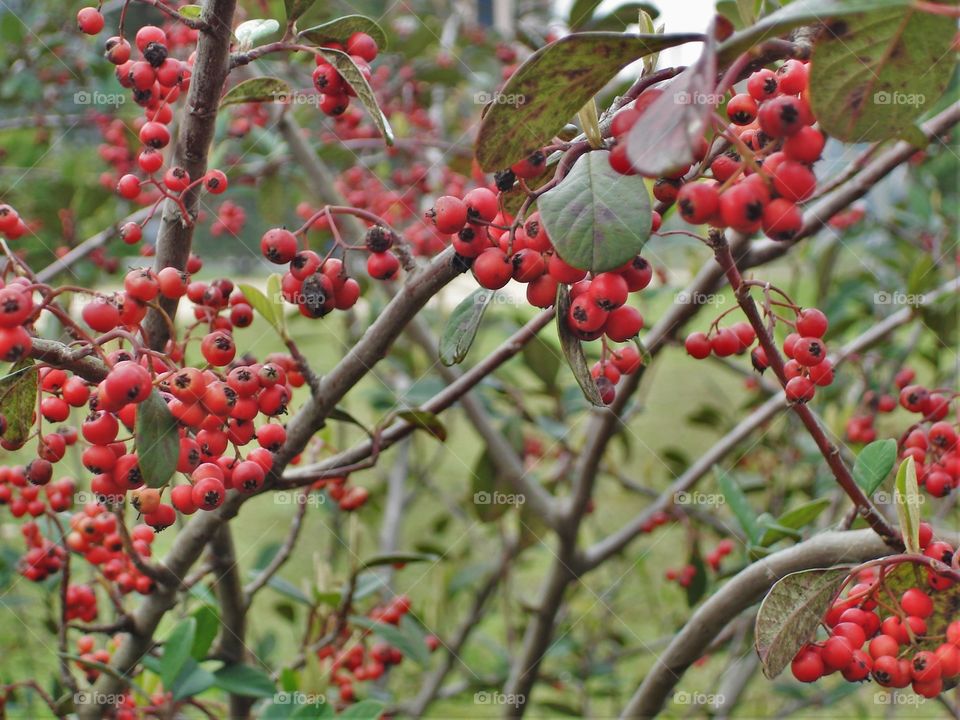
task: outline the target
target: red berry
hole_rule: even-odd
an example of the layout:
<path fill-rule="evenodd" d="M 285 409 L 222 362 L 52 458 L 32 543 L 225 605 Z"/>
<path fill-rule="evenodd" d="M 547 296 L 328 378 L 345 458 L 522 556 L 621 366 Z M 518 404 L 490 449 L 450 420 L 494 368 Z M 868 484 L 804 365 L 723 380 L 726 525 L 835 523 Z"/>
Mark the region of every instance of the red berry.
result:
<path fill-rule="evenodd" d="M 371 253 L 368 258 L 367 263 L 367 272 L 373 279 L 384 280 L 393 279 L 399 271 L 400 265 L 399 260 L 391 251 L 380 253 Z"/>
<path fill-rule="evenodd" d="M 775 198 L 763 210 L 762 223 L 763 232 L 770 238 L 779 241 L 788 241 L 794 238 L 802 227 L 803 221 L 802 213 L 795 203 L 784 198 Z"/>
<path fill-rule="evenodd" d="M 719 209 L 719 195 L 716 184 L 708 183 L 689 183 L 680 188 L 677 198 L 677 204 L 679 212 L 686 222 L 693 224 L 702 224 L 712 218 Z"/>
<path fill-rule="evenodd" d="M 85 34 L 92 35 L 98 34 L 104 27 L 105 21 L 101 13 L 95 7 L 85 7 L 78 12 L 77 19 L 77 23 L 80 31 Z"/>
<path fill-rule="evenodd" d="M 807 107 L 798 98 L 782 95 L 763 102 L 759 107 L 758 116 L 760 127 L 764 133 L 774 138 L 785 137 L 797 133 L 801 128 L 810 123 Z"/>
<path fill-rule="evenodd" d="M 705 333 L 699 332 L 694 332 L 687 337 L 685 341 L 685 349 L 689 355 L 697 359 L 704 359 L 710 355 L 712 347 L 711 342 Z"/>
<path fill-rule="evenodd" d="M 774 188 L 778 194 L 789 200 L 800 202 L 810 197 L 816 189 L 816 177 L 810 168 L 803 164 L 788 160 L 779 164 L 773 174 Z"/>
<path fill-rule="evenodd" d="M 818 652 L 809 647 L 803 649 L 796 655 L 791 664 L 791 670 L 795 678 L 802 682 L 809 683 L 814 682 L 820 678 L 824 673 L 825 669 L 824 664 Z"/>
<path fill-rule="evenodd" d="M 930 616 L 933 612 L 933 602 L 928 594 L 917 588 L 910 588 L 903 593 L 900 603 L 903 609 L 908 615 L 923 618 Z"/>
<path fill-rule="evenodd" d="M 744 93 L 740 93 L 731 98 L 726 107 L 726 112 L 728 117 L 734 124 L 742 126 L 750 124 L 756 118 L 758 110 L 757 102 L 750 94 Z"/>
<path fill-rule="evenodd" d="M 825 144 L 825 139 L 822 133 L 812 127 L 804 126 L 794 134 L 786 139 L 783 144 L 783 153 L 791 160 L 808 164 L 817 161 L 820 157 Z"/>
<path fill-rule="evenodd" d="M 378 51 L 378 47 L 376 42 L 372 37 L 365 33 L 361 32 L 356 32 L 349 37 L 345 45 L 347 53 L 351 55 L 358 56 L 368 62 L 372 62 L 377 57 Z"/>
<path fill-rule="evenodd" d="M 807 402 L 813 399 L 815 392 L 815 387 L 813 383 L 809 378 L 802 376 L 797 376 L 788 381 L 785 387 L 786 398 L 791 402 Z"/>
<path fill-rule="evenodd" d="M 513 266 L 503 251 L 498 248 L 489 248 L 481 253 L 474 261 L 473 268 L 473 273 L 478 283 L 485 288 L 495 290 L 504 287 L 509 281 L 513 275 Z"/>
<path fill-rule="evenodd" d="M 571 302 L 568 314 L 570 326 L 584 333 L 590 333 L 598 331 L 604 326 L 609 313 L 600 307 L 585 295 L 580 295 Z"/>
<path fill-rule="evenodd" d="M 830 638 L 826 641 L 821 649 L 820 655 L 826 670 L 830 672 L 844 669 L 853 661 L 853 648 L 849 640 L 844 637 L 835 636 Z"/>
<path fill-rule="evenodd" d="M 262 236 L 260 245 L 262 254 L 271 262 L 277 264 L 283 264 L 291 262 L 298 250 L 296 236 L 291 232 L 283 228 L 274 228 L 269 230 Z"/>
<path fill-rule="evenodd" d="M 797 333 L 803 336 L 819 338 L 825 334 L 828 327 L 828 320 L 825 314 L 817 308 L 805 308 L 798 313 L 796 320 Z"/>
<path fill-rule="evenodd" d="M 765 100 L 773 97 L 778 93 L 779 87 L 776 73 L 769 69 L 763 68 L 753 73 L 747 80 L 747 89 L 750 95 L 757 101 Z"/>
<path fill-rule="evenodd" d="M 440 233 L 447 234 L 453 234 L 459 232 L 467 222 L 467 207 L 463 200 L 452 196 L 441 196 L 435 203 L 433 208 L 427 212 L 427 217 L 431 219 Z"/>
<path fill-rule="evenodd" d="M 626 280 L 619 274 L 611 272 L 597 274 L 590 282 L 588 292 L 589 296 L 598 307 L 608 311 L 612 310 L 621 306 L 627 301 L 628 287 Z"/>
<path fill-rule="evenodd" d="M 631 306 L 624 305 L 611 311 L 604 326 L 604 332 L 611 341 L 618 342 L 624 342 L 638 335 L 643 326 L 644 322 L 642 315 L 637 309 Z"/>

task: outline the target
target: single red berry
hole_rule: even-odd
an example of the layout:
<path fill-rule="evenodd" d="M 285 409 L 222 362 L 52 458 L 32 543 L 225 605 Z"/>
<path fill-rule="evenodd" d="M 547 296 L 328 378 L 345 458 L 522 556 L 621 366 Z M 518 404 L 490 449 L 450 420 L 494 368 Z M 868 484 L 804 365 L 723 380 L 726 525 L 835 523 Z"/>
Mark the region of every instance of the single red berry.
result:
<path fill-rule="evenodd" d="M 382 280 L 386 280 L 393 279 L 398 274 L 400 267 L 399 259 L 391 251 L 380 253 L 371 253 L 368 258 L 367 263 L 367 271 L 371 278 Z"/>
<path fill-rule="evenodd" d="M 900 604 L 904 611 L 909 615 L 925 618 L 931 615 L 934 609 L 933 602 L 928 594 L 917 588 L 910 588 L 902 594 Z"/>
<path fill-rule="evenodd" d="M 804 376 L 798 376 L 789 380 L 785 387 L 786 398 L 791 402 L 797 402 L 804 403 L 813 399 L 815 392 L 815 387 L 813 382 L 808 378 Z"/>
<path fill-rule="evenodd" d="M 749 93 L 740 93 L 731 98 L 726 107 L 726 112 L 729 119 L 736 125 L 744 126 L 750 124 L 756 118 L 758 110 L 757 102 Z"/>
<path fill-rule="evenodd" d="M 776 72 L 780 92 L 789 95 L 796 95 L 801 93 L 807 88 L 808 72 L 808 68 L 806 64 L 799 60 L 793 59 L 788 59 Z"/>
<path fill-rule="evenodd" d="M 105 20 L 97 8 L 91 7 L 85 7 L 78 12 L 77 19 L 78 28 L 82 33 L 90 35 L 96 35 L 102 30 L 105 24 Z"/>
<path fill-rule="evenodd" d="M 677 197 L 677 206 L 681 215 L 686 222 L 699 225 L 708 221 L 718 212 L 720 197 L 715 184 L 710 182 L 703 183 L 689 183 L 680 188 Z"/>
<path fill-rule="evenodd" d="M 761 225 L 764 232 L 769 238 L 778 241 L 788 241 L 793 239 L 802 228 L 803 220 L 802 214 L 796 203 L 784 198 L 775 198 L 764 208 Z"/>
<path fill-rule="evenodd" d="M 826 357 L 826 347 L 821 339 L 814 337 L 803 337 L 795 342 L 793 353 L 794 358 L 802 365 L 810 367 L 820 364 Z"/>
<path fill-rule="evenodd" d="M 685 349 L 689 355 L 697 359 L 703 359 L 709 356 L 712 348 L 711 341 L 705 333 L 699 332 L 694 332 L 687 337 L 685 341 Z"/>
<path fill-rule="evenodd" d="M 637 309 L 631 306 L 624 305 L 611 311 L 604 326 L 604 332 L 609 339 L 615 342 L 625 342 L 638 335 L 644 324 L 643 316 Z"/>
<path fill-rule="evenodd" d="M 824 664 L 818 652 L 808 646 L 800 651 L 795 657 L 791 664 L 791 670 L 795 678 L 802 682 L 809 683 L 814 682 L 820 678 L 824 673 L 825 669 Z"/>
<path fill-rule="evenodd" d="M 131 200 L 139 196 L 141 190 L 140 181 L 135 175 L 128 174 L 121 177 L 117 185 L 117 191 L 123 198 Z"/>
<path fill-rule="evenodd" d="M 822 133 L 812 127 L 804 126 L 794 134 L 787 138 L 783 144 L 783 153 L 791 160 L 807 164 L 817 161 L 820 157 L 825 144 L 825 139 Z"/>
<path fill-rule="evenodd" d="M 628 291 L 627 281 L 620 275 L 613 272 L 606 272 L 596 275 L 590 282 L 588 292 L 590 297 L 597 306 L 605 310 L 610 311 L 623 305 L 627 301 Z"/>
<path fill-rule="evenodd" d="M 504 287 L 509 281 L 513 275 L 514 266 L 509 260 L 504 252 L 498 248 L 489 248 L 481 253 L 474 261 L 472 270 L 475 278 L 482 287 L 494 290 Z"/>
<path fill-rule="evenodd" d="M 277 264 L 283 264 L 291 262 L 298 250 L 296 236 L 291 232 L 283 228 L 274 228 L 269 230 L 262 236 L 260 245 L 262 254 L 271 262 Z"/>
<path fill-rule="evenodd" d="M 761 130 L 767 135 L 774 138 L 786 137 L 795 134 L 803 127 L 811 122 L 806 105 L 798 98 L 785 95 L 781 95 L 765 101 L 759 106 L 758 117 Z"/>
<path fill-rule="evenodd" d="M 778 93 L 779 87 L 776 73 L 770 69 L 763 68 L 753 73 L 747 80 L 747 89 L 749 93 L 755 100 L 760 101 L 774 97 Z"/>
<path fill-rule="evenodd" d="M 433 221 L 438 231 L 444 234 L 452 234 L 457 233 L 465 226 L 467 219 L 467 206 L 462 199 L 452 196 L 441 196 L 435 203 L 433 208 L 426 213 L 427 217 Z"/>
<path fill-rule="evenodd" d="M 783 197 L 794 202 L 800 202 L 809 198 L 814 192 L 816 188 L 816 177 L 811 169 L 805 165 L 791 160 L 787 160 L 779 164 L 773 174 L 773 182 L 775 191 Z"/>
<path fill-rule="evenodd" d="M 817 308 L 804 308 L 798 314 L 796 320 L 797 333 L 803 336 L 819 338 L 825 334 L 828 327 L 828 320 L 825 314 Z"/>
<path fill-rule="evenodd" d="M 368 34 L 361 32 L 356 32 L 349 37 L 346 43 L 346 50 L 348 54 L 360 57 L 366 61 L 371 62 L 377 57 L 378 51 L 378 47 L 376 41 Z"/>

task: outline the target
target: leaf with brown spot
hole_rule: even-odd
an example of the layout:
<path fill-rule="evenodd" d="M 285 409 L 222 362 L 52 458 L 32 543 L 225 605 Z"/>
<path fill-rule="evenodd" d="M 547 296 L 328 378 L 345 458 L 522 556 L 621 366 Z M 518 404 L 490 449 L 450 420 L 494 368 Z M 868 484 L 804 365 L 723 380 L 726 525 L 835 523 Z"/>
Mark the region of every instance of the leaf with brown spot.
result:
<path fill-rule="evenodd" d="M 755 644 L 765 677 L 772 679 L 781 673 L 790 663 L 800 648 L 813 639 L 819 624 L 831 601 L 849 572 L 850 566 L 805 570 L 786 575 L 774 584 L 762 602 L 755 623 Z"/>
<path fill-rule="evenodd" d="M 951 49 L 956 29 L 956 19 L 897 7 L 865 13 L 851 17 L 841 37 L 827 31 L 816 43 L 811 60 L 809 85 L 811 109 L 825 132 L 845 142 L 880 141 L 903 135 L 916 119 L 932 108 L 948 86 L 956 63 L 956 55 Z"/>
<path fill-rule="evenodd" d="M 687 42 L 702 41 L 704 37 L 698 34 L 640 35 L 604 32 L 574 33 L 541 48 L 527 59 L 496 94 L 482 119 L 476 143 L 476 157 L 482 169 L 492 172 L 506 168 L 529 155 L 549 142 L 590 98 L 598 92 L 626 65 L 649 54 Z"/>
<path fill-rule="evenodd" d="M 718 103 L 713 94 L 717 71 L 715 45 L 711 33 L 699 60 L 662 87 L 662 93 L 644 112 L 626 135 L 627 153 L 636 171 L 648 177 L 657 177 L 694 161 L 696 148 L 702 140 L 711 114 Z"/>
<path fill-rule="evenodd" d="M 7 420 L 7 428 L 2 437 L 11 447 L 19 447 L 25 442 L 29 435 L 35 419 L 38 387 L 38 373 L 33 358 L 26 358 L 19 361 L 10 368 L 10 372 L 0 378 L 0 414 Z"/>

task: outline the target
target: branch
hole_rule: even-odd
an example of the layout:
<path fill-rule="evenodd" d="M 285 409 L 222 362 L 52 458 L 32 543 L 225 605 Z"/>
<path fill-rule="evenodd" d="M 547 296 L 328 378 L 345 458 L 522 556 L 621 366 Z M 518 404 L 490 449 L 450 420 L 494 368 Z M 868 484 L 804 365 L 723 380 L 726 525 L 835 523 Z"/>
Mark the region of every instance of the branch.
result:
<path fill-rule="evenodd" d="M 652 718 L 660 712 L 667 697 L 687 668 L 701 656 L 714 637 L 736 616 L 760 600 L 774 583 L 787 574 L 801 570 L 852 562 L 861 562 L 889 554 L 889 547 L 870 529 L 846 532 L 828 532 L 759 560 L 734 577 L 700 606 L 662 654 L 622 712 L 620 718 Z"/>
<path fill-rule="evenodd" d="M 285 541 L 269 563 L 243 590 L 243 601 L 248 611 L 256 593 L 264 587 L 286 562 L 292 554 L 300 535 L 302 528 L 307 506 L 306 497 L 301 497 L 296 513 L 291 521 L 291 526 Z"/>
<path fill-rule="evenodd" d="M 232 25 L 237 0 L 206 0 L 199 21 L 205 28 L 198 41 L 195 64 L 176 148 L 174 164 L 185 169 L 192 181 L 198 180 L 206 173 L 209 149 L 213 140 L 220 97 L 227 78 Z M 190 254 L 195 224 L 191 221 L 197 214 L 203 184 L 199 183 L 179 198 L 191 218 L 182 217 L 177 203 L 171 200 L 165 202 L 156 245 L 155 271 L 170 267 L 184 269 Z M 151 309 L 143 321 L 144 336 L 154 350 L 163 350 L 170 334 L 162 312 Z M 160 308 L 170 317 L 175 317 L 178 300 L 162 297 L 159 301 Z M 153 5 L 163 8 L 160 3 L 148 2 Z"/>
<path fill-rule="evenodd" d="M 231 530 L 229 524 L 221 524 L 208 546 L 214 575 L 214 585 L 220 608 L 221 629 L 216 648 L 212 654 L 228 664 L 243 663 L 246 657 L 246 615 L 248 607 L 244 600 Z M 230 692 L 229 697 L 230 717 L 239 720 L 248 717 L 252 703 L 252 698 Z"/>

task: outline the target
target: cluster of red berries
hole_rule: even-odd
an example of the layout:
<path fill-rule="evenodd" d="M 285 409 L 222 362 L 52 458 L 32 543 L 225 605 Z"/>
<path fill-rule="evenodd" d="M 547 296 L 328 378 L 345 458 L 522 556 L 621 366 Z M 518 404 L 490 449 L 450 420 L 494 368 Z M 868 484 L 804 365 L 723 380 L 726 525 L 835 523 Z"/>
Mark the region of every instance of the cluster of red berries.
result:
<path fill-rule="evenodd" d="M 106 648 L 96 649 L 96 642 L 94 637 L 90 635 L 83 635 L 78 637 L 75 646 L 77 655 L 79 659 L 75 661 L 76 666 L 84 673 L 87 680 L 91 684 L 96 681 L 100 674 L 99 670 L 90 663 L 98 663 L 102 665 L 108 665 L 113 654 Z M 111 644 L 116 645 L 115 641 L 111 640 Z"/>
<path fill-rule="evenodd" d="M 654 196 L 663 203 L 676 203 L 681 217 L 690 224 L 727 228 L 748 234 L 762 230 L 770 238 L 783 241 L 792 239 L 802 226 L 802 214 L 797 204 L 811 198 L 816 188 L 816 178 L 811 165 L 820 158 L 825 142 L 823 134 L 812 126 L 815 121 L 806 98 L 808 66 L 799 60 L 788 60 L 776 70 L 760 69 L 747 78 L 745 91 L 733 95 L 726 104 L 726 113 L 732 124 L 720 134 L 730 148 L 711 157 L 709 167 L 712 178 L 697 182 L 695 177 L 683 180 L 693 166 L 684 164 L 657 180 L 654 186 Z M 662 88 L 650 88 L 614 117 L 610 131 L 616 139 L 622 138 L 652 103 L 664 93 Z M 635 172 L 626 154 L 626 142 L 616 142 L 610 155 L 610 164 L 619 172 L 630 175 Z M 710 156 L 711 144 L 702 139 L 695 149 L 695 162 L 703 162 Z"/>
<path fill-rule="evenodd" d="M 349 106 L 350 98 L 356 95 L 356 91 L 342 76 L 336 68 L 321 54 L 316 54 L 316 67 L 312 76 L 314 86 L 321 95 L 319 105 L 320 110 L 326 115 L 333 117 L 343 115 Z M 375 40 L 368 34 L 361 32 L 355 32 L 343 43 L 326 43 L 322 47 L 329 50 L 335 50 L 347 53 L 368 82 L 372 79 L 372 71 L 369 64 L 377 57 L 379 49 Z"/>
<path fill-rule="evenodd" d="M 210 232 L 212 236 L 217 237 L 226 234 L 237 236 L 242 232 L 246 221 L 246 214 L 243 208 L 232 201 L 228 200 L 222 203 L 217 209 L 217 213 L 216 220 L 211 224 Z"/>
<path fill-rule="evenodd" d="M 26 356 L 32 348 L 32 339 L 25 326 L 28 324 L 34 313 L 33 297 L 29 281 L 24 278 L 16 278 L 5 284 L 0 278 L 0 361 L 16 362 Z"/>
<path fill-rule="evenodd" d="M 369 648 L 362 642 L 347 645 L 353 633 L 349 628 L 345 628 L 340 640 L 341 646 L 327 645 L 316 652 L 319 660 L 329 662 L 328 670 L 331 681 L 338 686 L 339 698 L 345 704 L 353 702 L 355 698 L 353 682 L 376 681 L 392 666 L 400 664 L 404 658 L 400 649 L 383 642 L 374 643 Z M 391 599 L 386 605 L 373 608 L 367 615 L 371 620 L 397 626 L 410 609 L 410 598 L 405 595 L 398 595 Z M 435 636 L 430 635 L 426 639 L 428 648 L 433 651 L 440 643 Z M 372 631 L 365 628 L 362 632 L 363 639 L 369 637 Z"/>
<path fill-rule="evenodd" d="M 816 386 L 829 386 L 834 380 L 833 364 L 827 357 L 827 348 L 822 338 L 828 327 L 828 320 L 825 314 L 816 308 L 796 309 L 795 322 L 791 323 L 795 330 L 787 335 L 782 344 L 783 353 L 788 359 L 783 368 L 787 381 L 784 389 L 787 399 L 792 402 L 807 402 L 813 399 Z M 688 354 L 697 359 L 707 358 L 711 353 L 721 357 L 745 352 L 756 340 L 756 333 L 749 324 L 741 322 L 727 328 L 719 329 L 711 336 L 702 332 L 694 332 L 685 339 L 685 347 Z M 757 372 L 763 372 L 770 364 L 763 346 L 758 345 L 751 351 L 751 361 Z M 779 317 L 780 322 L 790 322 Z"/>
<path fill-rule="evenodd" d="M 715 548 L 708 553 L 705 558 L 708 567 L 715 572 L 719 571 L 724 558 L 734 551 L 734 542 L 727 538 L 720 541 Z M 697 575 L 697 567 L 692 564 L 688 564 L 679 569 L 670 568 L 665 571 L 665 578 L 669 581 L 675 582 L 683 588 L 688 588 Z"/>
<path fill-rule="evenodd" d="M 30 230 L 19 214 L 13 207 L 7 204 L 0 204 L 0 234 L 9 240 L 15 240 L 21 237 Z"/>
<path fill-rule="evenodd" d="M 97 600 L 95 592 L 88 584 L 72 584 L 67 588 L 66 599 L 66 620 L 81 620 L 85 622 L 93 622 L 98 616 Z"/>
<path fill-rule="evenodd" d="M 262 254 L 273 264 L 289 264 L 289 270 L 283 274 L 281 281 L 281 294 L 284 300 L 296 306 L 303 316 L 311 318 L 323 317 L 335 309 L 346 310 L 354 306 L 360 297 L 361 289 L 358 281 L 348 275 L 343 260 L 332 256 L 322 257 L 315 251 L 308 249 L 300 250 L 296 234 L 283 228 L 273 228 L 263 234 L 260 245 Z M 390 250 L 396 239 L 392 231 L 378 225 L 367 229 L 366 245 L 370 252 L 367 264 L 368 272 L 372 278 L 384 280 L 394 278 L 399 271 L 400 261 Z"/>
<path fill-rule="evenodd" d="M 836 600 L 823 619 L 830 632 L 827 640 L 806 644 L 796 655 L 791 666 L 794 677 L 803 682 L 813 682 L 826 675 L 839 671 L 846 681 L 855 682 L 872 678 L 883 687 L 902 688 L 912 686 L 913 691 L 924 697 L 934 697 L 942 691 L 944 683 L 960 674 L 960 621 L 949 622 L 945 629 L 932 630 L 933 624 L 945 624 L 945 620 L 937 615 L 945 609 L 936 610 L 937 594 L 951 585 L 951 581 L 927 569 L 931 587 L 928 591 L 912 586 L 903 592 L 895 606 L 890 603 L 891 592 L 872 568 L 857 577 L 858 583 L 843 597 Z M 930 542 L 929 526 L 924 539 L 929 543 L 924 554 L 942 557 L 953 553 L 946 543 Z"/>
<path fill-rule="evenodd" d="M 41 489 L 30 480 L 27 469 L 22 466 L 0 466 L 0 504 L 8 507 L 13 517 L 18 518 L 26 516 L 38 517 L 46 513 L 48 509 L 53 512 L 61 512 L 72 508 L 77 483 L 71 478 L 62 478 L 43 487 L 43 495 Z"/>
<path fill-rule="evenodd" d="M 369 491 L 363 486 L 346 486 L 350 476 L 337 476 L 339 477 L 326 478 L 315 481 L 310 487 L 314 491 L 325 490 L 328 496 L 337 503 L 340 509 L 347 512 L 351 512 L 363 506 L 369 498 Z"/>
<path fill-rule="evenodd" d="M 458 254 L 472 262 L 473 275 L 480 286 L 492 290 L 502 289 L 512 280 L 525 284 L 527 301 L 535 307 L 546 308 L 554 305 L 560 285 L 569 285 L 570 303 L 565 323 L 580 340 L 589 341 L 603 337 L 613 342 L 626 342 L 637 336 L 644 325 L 644 319 L 637 309 L 626 304 L 630 293 L 641 291 L 650 283 L 653 273 L 651 265 L 640 256 L 613 271 L 591 274 L 569 265 L 557 254 L 537 211 L 532 213 L 524 223 L 511 227 L 512 219 L 500 211 L 497 196 L 491 189 L 480 187 L 466 193 L 462 199 L 454 196 L 441 196 L 426 214 L 441 234 L 453 235 L 452 244 Z M 602 400 L 609 405 L 615 397 L 615 386 L 622 374 L 633 374 L 643 363 L 639 353 L 633 345 L 611 350 L 605 342 L 601 359 L 592 370 Z M 509 169 L 511 185 L 514 177 L 533 177 L 543 172 L 545 165 L 541 152 Z"/>
<path fill-rule="evenodd" d="M 97 502 L 89 502 L 82 509 L 71 516 L 66 542 L 71 551 L 80 555 L 92 566 L 98 568 L 103 577 L 114 585 L 121 594 L 136 592 L 143 595 L 151 593 L 155 586 L 153 580 L 139 571 L 131 559 L 126 553 L 118 518 L 103 505 Z M 152 528 L 141 524 L 133 527 L 130 532 L 130 539 L 133 551 L 142 559 L 151 558 L 155 534 Z"/>
<path fill-rule="evenodd" d="M 30 520 L 22 526 L 21 531 L 25 539 L 28 549 L 25 555 L 20 558 L 17 565 L 18 571 L 27 579 L 34 582 L 40 582 L 60 571 L 65 561 L 66 552 L 62 546 L 44 537 L 36 523 Z"/>

